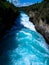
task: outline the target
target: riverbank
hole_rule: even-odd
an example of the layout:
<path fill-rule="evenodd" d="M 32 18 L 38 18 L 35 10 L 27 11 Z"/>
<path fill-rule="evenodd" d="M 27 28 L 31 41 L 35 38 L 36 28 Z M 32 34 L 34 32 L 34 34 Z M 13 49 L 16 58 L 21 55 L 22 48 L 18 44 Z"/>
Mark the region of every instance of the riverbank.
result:
<path fill-rule="evenodd" d="M 30 20 L 33 24 L 34 22 L 35 27 L 38 32 L 42 34 L 48 44 L 49 44 L 49 24 L 46 23 L 46 19 L 43 20 L 43 19 L 39 17 L 38 19 L 37 12 L 36 13 L 32 11 L 31 13 L 31 10 L 29 14 Z M 36 18 L 36 16 L 37 16 L 37 17 Z"/>
<path fill-rule="evenodd" d="M 19 14 L 19 12 L 16 7 L 12 4 L 8 3 L 10 2 L 3 1 L 5 2 L 1 1 L 0 2 L 0 40 L 1 40 L 3 36 L 7 33 L 8 33 L 7 30 L 11 30 L 10 29 L 14 24 L 15 26 L 15 22 L 14 22 Z"/>
<path fill-rule="evenodd" d="M 48 0 L 44 0 L 46 1 L 41 1 L 43 2 L 39 3 L 38 2 L 30 6 L 26 7 L 22 7 L 23 10 L 26 11 L 26 12 L 29 16 L 30 17 L 30 21 L 33 22 L 37 31 L 42 34 L 48 44 L 49 44 L 49 1 Z"/>
<path fill-rule="evenodd" d="M 11 3 L 4 1 L 5 2 L 1 1 L 0 2 L 0 31 L 1 29 L 0 34 L 0 39 L 2 39 L 2 38 L 7 32 L 6 31 L 10 29 L 12 26 L 12 25 L 16 25 L 15 24 L 14 22 L 15 20 L 19 14 L 19 11 L 22 10 L 26 12 L 26 14 L 28 14 L 30 18 L 30 21 L 34 23 L 36 30 L 43 35 L 47 43 L 49 44 L 49 2 L 45 1 L 40 3 L 35 3 L 34 5 L 23 7 L 16 7 Z"/>

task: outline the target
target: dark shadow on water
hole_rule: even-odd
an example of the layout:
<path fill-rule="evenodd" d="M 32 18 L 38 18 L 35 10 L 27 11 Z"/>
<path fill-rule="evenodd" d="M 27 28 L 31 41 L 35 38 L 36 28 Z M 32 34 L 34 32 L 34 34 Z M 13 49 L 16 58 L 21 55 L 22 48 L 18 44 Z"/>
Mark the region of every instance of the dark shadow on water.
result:
<path fill-rule="evenodd" d="M 9 63 L 11 62 L 11 61 L 9 56 L 11 55 L 7 52 L 10 51 L 12 51 L 16 49 L 18 47 L 19 43 L 17 41 L 16 37 L 17 37 L 16 33 L 17 33 L 23 28 L 25 27 L 19 22 L 21 22 L 20 18 L 21 18 L 19 15 L 15 22 L 15 24 L 14 24 L 12 29 L 11 30 L 7 30 L 9 31 L 4 35 L 6 37 L 2 37 L 4 38 L 0 41 L 0 65 L 13 65 Z M 18 57 L 19 59 L 20 57 L 20 55 L 16 53 L 16 54 Z M 14 31 L 15 31 L 15 32 L 14 33 Z M 12 52 L 11 53 L 12 55 Z M 13 62 L 14 62 L 14 61 L 13 60 Z"/>
<path fill-rule="evenodd" d="M 17 54 L 16 50 L 15 53 L 12 53 L 12 51 L 16 49 L 18 47 L 19 43 L 17 43 L 16 38 L 16 34 L 15 36 L 13 35 L 9 35 L 6 39 L 5 38 L 1 44 L 0 42 L 0 65 L 12 65 L 12 64 L 11 60 L 14 58 L 11 59 L 10 54 L 11 52 L 12 55 L 16 53 L 16 54 L 18 58 L 16 60 L 19 58 L 21 57 L 19 56 L 21 55 Z M 8 54 L 8 52 L 9 52 L 9 53 Z M 14 60 L 13 61 L 14 63 Z"/>
<path fill-rule="evenodd" d="M 16 61 L 20 58 L 22 57 L 17 53 L 15 54 L 12 53 L 10 54 L 14 56 L 12 58 L 9 53 L 5 51 L 1 54 L 3 55 L 0 55 L 0 65 L 13 65 L 13 64 L 15 61 L 16 59 Z M 14 59 L 14 60 L 13 61 L 13 59 Z"/>

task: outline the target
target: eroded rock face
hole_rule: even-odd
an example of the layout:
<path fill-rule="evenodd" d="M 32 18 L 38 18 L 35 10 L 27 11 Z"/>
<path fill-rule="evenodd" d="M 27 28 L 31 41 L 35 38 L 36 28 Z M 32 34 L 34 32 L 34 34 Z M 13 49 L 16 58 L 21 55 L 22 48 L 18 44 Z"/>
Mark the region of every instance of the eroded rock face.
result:
<path fill-rule="evenodd" d="M 43 35 L 47 43 L 49 44 L 49 24 L 46 23 L 46 20 L 42 20 L 44 19 L 40 18 L 40 15 L 36 15 L 36 14 L 37 13 L 33 12 L 30 11 L 29 13 L 30 21 L 34 23 L 32 24 L 34 24 L 37 31 Z"/>

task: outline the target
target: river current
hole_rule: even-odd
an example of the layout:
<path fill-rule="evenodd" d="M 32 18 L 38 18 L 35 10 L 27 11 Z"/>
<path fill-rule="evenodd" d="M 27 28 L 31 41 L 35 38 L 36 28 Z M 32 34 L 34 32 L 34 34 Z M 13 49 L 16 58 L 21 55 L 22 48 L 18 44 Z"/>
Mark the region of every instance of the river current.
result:
<path fill-rule="evenodd" d="M 1 56 L 0 57 L 0 65 L 49 65 L 49 49 L 47 44 L 45 40 L 41 34 L 37 32 L 34 25 L 32 25 L 34 24 L 29 21 L 29 16 L 27 15 L 23 12 L 21 12 L 19 16 L 17 18 L 15 22 L 15 25 L 11 27 L 13 28 L 9 29 L 11 30 L 7 32 L 10 32 L 4 36 L 4 39 L 2 43 L 3 45 L 2 44 L 2 49 L 3 51 Z"/>

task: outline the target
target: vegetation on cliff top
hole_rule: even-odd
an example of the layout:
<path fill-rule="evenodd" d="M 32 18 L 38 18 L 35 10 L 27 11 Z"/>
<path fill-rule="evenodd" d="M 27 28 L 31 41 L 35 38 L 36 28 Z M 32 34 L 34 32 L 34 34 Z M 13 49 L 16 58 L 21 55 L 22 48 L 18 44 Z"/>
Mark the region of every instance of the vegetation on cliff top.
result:
<path fill-rule="evenodd" d="M 32 5 L 24 7 L 19 8 L 21 11 L 21 9 L 27 12 L 28 13 L 30 12 L 28 11 L 33 11 L 37 13 L 37 15 L 35 16 L 42 18 L 44 20 L 45 19 L 47 24 L 49 24 L 49 0 L 44 0 L 40 3 L 38 3 L 38 2 Z"/>

